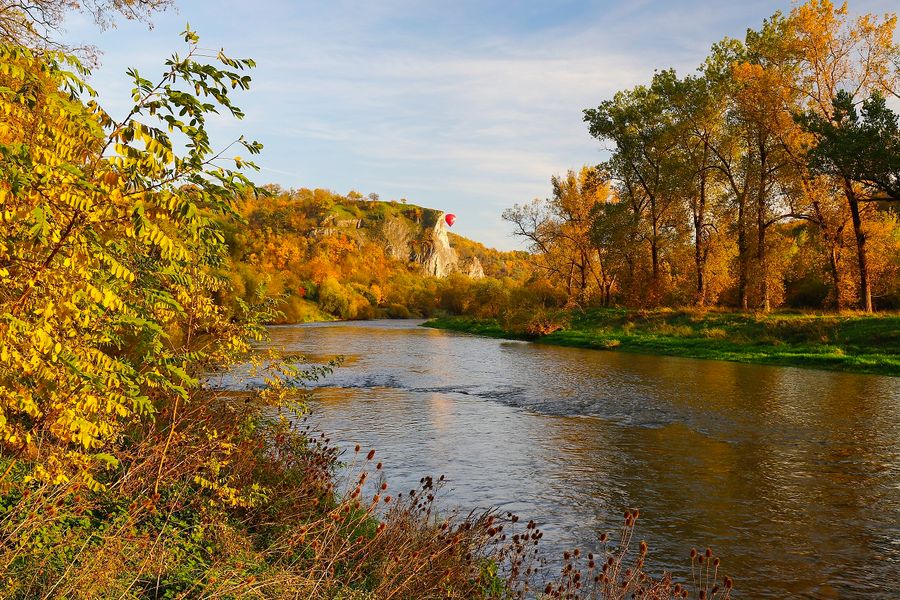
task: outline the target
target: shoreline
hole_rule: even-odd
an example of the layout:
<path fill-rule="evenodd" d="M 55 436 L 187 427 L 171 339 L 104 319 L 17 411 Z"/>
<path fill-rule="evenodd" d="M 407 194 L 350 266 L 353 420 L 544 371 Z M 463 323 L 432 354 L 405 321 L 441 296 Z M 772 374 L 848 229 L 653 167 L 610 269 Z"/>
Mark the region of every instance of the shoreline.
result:
<path fill-rule="evenodd" d="M 620 309 L 593 309 L 583 313 L 569 312 L 559 315 L 571 324 L 549 335 L 532 335 L 507 328 L 495 319 L 477 319 L 469 317 L 440 317 L 428 320 L 422 326 L 495 338 L 522 340 L 542 344 L 590 349 L 778 366 L 900 377 L 900 314 L 853 316 L 778 313 L 760 315 L 733 312 L 649 311 L 632 311 Z"/>

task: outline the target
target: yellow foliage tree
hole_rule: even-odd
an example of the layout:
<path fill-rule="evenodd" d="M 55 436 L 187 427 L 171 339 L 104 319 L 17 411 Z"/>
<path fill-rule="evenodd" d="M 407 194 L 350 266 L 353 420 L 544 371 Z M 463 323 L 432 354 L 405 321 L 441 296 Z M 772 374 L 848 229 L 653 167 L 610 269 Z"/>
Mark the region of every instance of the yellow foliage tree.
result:
<path fill-rule="evenodd" d="M 101 109 L 83 80 L 86 72 L 74 58 L 62 54 L 33 52 L 18 46 L 0 46 L 0 302 L 0 441 L 3 451 L 33 464 L 31 477 L 55 483 L 78 479 L 98 489 L 97 468 L 116 466 L 114 449 L 126 425 L 164 408 L 176 411 L 198 385 L 198 372 L 245 348 L 247 330 L 226 320 L 211 296 L 225 284 L 215 273 L 226 258 L 224 241 L 214 219 L 231 212 L 231 199 L 252 186 L 240 170 L 251 163 L 231 158 L 234 168 L 222 167 L 204 129 L 205 115 L 218 108 L 242 116 L 228 98 L 228 88 L 248 88 L 249 78 L 240 72 L 253 64 L 217 55 L 222 68 L 199 60 L 196 35 L 187 30 L 188 54 L 167 61 L 168 72 L 155 84 L 132 71 L 135 107 L 119 122 Z M 199 335 L 224 342 L 204 347 L 197 343 Z M 260 145 L 239 140 L 249 153 L 259 152 Z"/>

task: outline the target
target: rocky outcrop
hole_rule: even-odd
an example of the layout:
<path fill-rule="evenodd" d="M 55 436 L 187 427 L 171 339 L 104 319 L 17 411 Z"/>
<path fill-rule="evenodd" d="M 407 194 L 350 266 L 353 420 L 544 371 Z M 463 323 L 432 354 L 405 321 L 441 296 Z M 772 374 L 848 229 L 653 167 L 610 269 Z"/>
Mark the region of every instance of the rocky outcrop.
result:
<path fill-rule="evenodd" d="M 439 214 L 435 225 L 428 236 L 428 248 L 423 265 L 427 274 L 438 277 L 444 277 L 458 270 L 458 258 L 456 252 L 450 245 L 448 234 L 448 228 L 443 213 Z"/>
<path fill-rule="evenodd" d="M 398 217 L 384 220 L 378 232 L 378 234 L 387 253 L 391 258 L 402 260 L 408 260 L 411 255 L 411 242 L 413 239 L 413 232 L 409 221 Z"/>
<path fill-rule="evenodd" d="M 477 257 L 474 256 L 469 259 L 462 260 L 459 267 L 460 272 L 474 279 L 485 278 L 485 273 L 482 265 Z"/>
<path fill-rule="evenodd" d="M 445 219 L 445 213 L 429 210 L 428 221 L 434 218 L 434 226 L 425 228 L 405 214 L 390 214 L 382 219 L 339 218 L 335 215 L 326 215 L 310 233 L 312 237 L 326 237 L 344 234 L 355 240 L 361 248 L 364 239 L 377 240 L 383 247 L 387 255 L 394 259 L 411 261 L 420 264 L 427 274 L 437 277 L 445 277 L 453 273 L 460 273 L 476 279 L 485 277 L 484 269 L 477 257 L 473 256 L 462 259 L 451 245 L 449 237 L 449 228 Z M 351 230 L 362 230 L 357 233 Z"/>
<path fill-rule="evenodd" d="M 448 233 L 449 229 L 443 212 L 438 217 L 435 225 L 431 231 L 426 231 L 427 250 L 424 255 L 423 266 L 427 274 L 439 277 L 445 277 L 451 273 L 458 272 L 476 279 L 485 277 L 483 267 L 477 257 L 473 257 L 461 260 L 456 251 L 450 244 Z"/>

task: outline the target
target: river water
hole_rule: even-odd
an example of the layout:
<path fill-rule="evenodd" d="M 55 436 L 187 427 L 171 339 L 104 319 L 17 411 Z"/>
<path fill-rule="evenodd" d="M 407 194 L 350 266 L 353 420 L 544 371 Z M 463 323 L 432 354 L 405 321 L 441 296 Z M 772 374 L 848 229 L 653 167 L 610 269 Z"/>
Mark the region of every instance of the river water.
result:
<path fill-rule="evenodd" d="M 641 508 L 637 536 L 651 545 L 650 571 L 690 572 L 689 548 L 711 546 L 722 559 L 722 571 L 736 578 L 736 598 L 900 598 L 900 378 L 843 374 L 800 369 L 574 349 L 484 338 L 418 327 L 418 321 L 379 321 L 276 327 L 271 329 L 273 348 L 317 356 L 346 355 L 346 364 L 316 385 L 311 421 L 340 445 L 376 448 L 393 491 L 414 488 L 422 475 L 445 475 L 450 482 L 441 494 L 443 507 L 498 507 L 541 522 L 546 549 L 591 548 L 599 531 L 617 531 L 625 508 Z"/>

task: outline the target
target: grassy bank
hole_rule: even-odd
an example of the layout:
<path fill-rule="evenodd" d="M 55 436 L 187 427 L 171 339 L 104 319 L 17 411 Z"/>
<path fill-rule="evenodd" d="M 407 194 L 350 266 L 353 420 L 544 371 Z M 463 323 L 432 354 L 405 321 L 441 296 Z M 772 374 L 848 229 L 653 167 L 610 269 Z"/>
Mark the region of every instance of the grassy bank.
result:
<path fill-rule="evenodd" d="M 576 311 L 558 314 L 552 318 L 563 328 L 547 335 L 529 335 L 520 327 L 494 319 L 475 319 L 467 317 L 443 317 L 426 322 L 425 326 L 509 339 L 523 339 L 554 345 L 763 364 L 780 365 L 853 372 L 900 376 L 900 314 L 874 316 L 852 315 L 845 316 L 796 313 L 753 314 L 729 312 L 676 311 L 672 310 L 640 311 L 621 309 L 593 309 L 584 312 Z"/>

